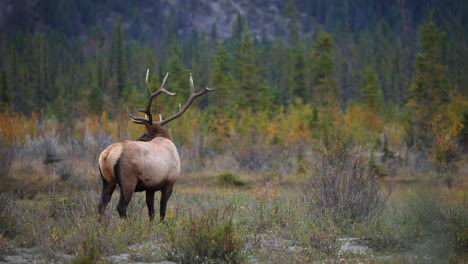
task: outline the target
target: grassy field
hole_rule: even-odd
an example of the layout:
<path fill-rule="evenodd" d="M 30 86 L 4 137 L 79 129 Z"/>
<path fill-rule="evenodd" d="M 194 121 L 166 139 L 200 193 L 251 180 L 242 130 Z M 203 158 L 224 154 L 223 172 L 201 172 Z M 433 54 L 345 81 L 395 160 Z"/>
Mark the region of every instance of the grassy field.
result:
<path fill-rule="evenodd" d="M 44 165 L 40 159 L 14 159 L 9 176 L 2 179 L 0 198 L 0 229 L 2 233 L 0 248 L 0 260 L 8 261 L 23 248 L 33 248 L 35 252 L 31 258 L 38 262 L 104 263 L 155 262 L 167 260 L 180 263 L 403 263 L 465 263 L 468 238 L 466 188 L 466 175 L 457 175 L 455 184 L 449 189 L 441 178 L 424 175 L 386 178 L 372 178 L 359 159 L 351 158 L 343 160 L 342 164 L 320 164 L 304 172 L 282 175 L 243 170 L 224 172 L 207 170 L 182 174 L 182 179 L 176 185 L 168 206 L 168 214 L 165 222 L 149 222 L 143 193 L 136 194 L 130 204 L 128 219 L 121 221 L 115 208 L 120 194 L 116 191 L 102 221 L 98 221 L 97 208 L 101 185 L 97 170 L 90 162 L 78 159 L 59 162 L 55 165 Z M 344 249 L 342 243 L 349 238 L 355 238 L 364 251 L 356 252 Z"/>

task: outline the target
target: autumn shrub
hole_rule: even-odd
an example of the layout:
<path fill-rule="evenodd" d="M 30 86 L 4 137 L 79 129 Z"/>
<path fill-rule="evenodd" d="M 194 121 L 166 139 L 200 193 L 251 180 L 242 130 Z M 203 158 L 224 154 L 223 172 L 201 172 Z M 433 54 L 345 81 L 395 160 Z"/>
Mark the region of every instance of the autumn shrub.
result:
<path fill-rule="evenodd" d="M 344 230 L 355 223 L 365 222 L 370 220 L 382 212 L 387 196 L 382 195 L 380 191 L 380 185 L 377 177 L 361 160 L 360 154 L 353 155 L 340 153 L 337 160 L 329 160 L 331 154 L 327 152 L 327 155 L 321 163 L 315 169 L 310 182 L 305 191 L 310 203 L 310 208 L 317 214 L 323 214 L 330 213 L 335 221 Z"/>
<path fill-rule="evenodd" d="M 459 158 L 457 153 L 458 147 L 457 137 L 460 132 L 462 128 L 461 124 L 456 122 L 452 124 L 448 122 L 444 118 L 441 114 L 436 114 L 433 118 L 430 123 L 430 128 L 433 135 L 433 141 L 431 145 L 431 157 L 434 164 L 439 172 L 445 172 L 449 173 L 454 171 L 455 167 L 455 161 Z"/>
<path fill-rule="evenodd" d="M 228 209 L 222 210 L 214 208 L 200 215 L 191 214 L 187 219 L 183 219 L 181 223 L 177 224 L 173 223 L 169 228 L 169 240 L 171 244 L 171 249 L 166 252 L 168 259 L 180 263 L 241 263 L 244 258 L 242 251 L 244 241 L 238 236 L 236 226 Z"/>

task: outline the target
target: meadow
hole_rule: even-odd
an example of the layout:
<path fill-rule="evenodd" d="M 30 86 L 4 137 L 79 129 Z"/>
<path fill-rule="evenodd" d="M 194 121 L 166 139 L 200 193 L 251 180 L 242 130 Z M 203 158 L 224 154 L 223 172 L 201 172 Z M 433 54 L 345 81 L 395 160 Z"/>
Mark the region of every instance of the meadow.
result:
<path fill-rule="evenodd" d="M 120 192 L 116 191 L 101 222 L 97 213 L 101 187 L 97 163 L 98 154 L 108 145 L 116 141 L 138 137 L 143 131 L 120 115 L 111 120 L 105 114 L 80 120 L 72 125 L 52 119 L 43 119 L 37 115 L 26 116 L 5 112 L 0 117 L 2 124 L 0 208 L 0 262 L 31 261 L 42 263 L 119 263 L 172 261 L 178 263 L 462 263 L 466 262 L 467 242 L 466 157 L 456 161 L 457 171 L 441 173 L 413 149 L 405 151 L 398 125 L 385 121 L 386 140 L 371 127 L 363 132 L 366 140 L 380 141 L 381 147 L 371 147 L 356 135 L 346 136 L 360 119 L 343 117 L 344 126 L 337 126 L 328 134 L 341 135 L 327 145 L 313 135 L 314 130 L 300 124 L 312 111 L 305 105 L 290 108 L 282 113 L 253 115 L 241 112 L 236 118 L 217 119 L 194 108 L 169 127 L 179 150 L 183 166 L 182 175 L 168 204 L 168 214 L 164 222 L 149 221 L 143 193 L 138 193 L 130 203 L 128 220 L 121 220 L 115 208 Z M 363 250 L 346 249 L 344 244 L 352 240 Z M 382 149 L 394 150 L 385 160 Z"/>

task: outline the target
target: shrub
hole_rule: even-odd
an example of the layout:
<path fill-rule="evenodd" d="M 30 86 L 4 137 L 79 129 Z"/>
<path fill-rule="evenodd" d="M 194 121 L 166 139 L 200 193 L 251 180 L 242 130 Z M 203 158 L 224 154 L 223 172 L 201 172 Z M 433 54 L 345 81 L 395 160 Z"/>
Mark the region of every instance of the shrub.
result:
<path fill-rule="evenodd" d="M 334 256 L 338 252 L 340 248 L 340 244 L 338 242 L 338 235 L 339 233 L 330 215 L 326 214 L 321 216 L 315 216 L 312 220 L 307 222 L 299 231 L 300 232 L 298 236 L 302 244 L 307 248 L 307 252 L 309 256 L 316 257 L 325 257 Z"/>
<path fill-rule="evenodd" d="M 238 177 L 238 176 L 232 173 L 228 172 L 224 172 L 216 176 L 216 177 L 218 181 L 221 185 L 232 186 L 242 187 L 247 185 L 247 182 L 246 182 Z"/>
<path fill-rule="evenodd" d="M 78 264 L 97 263 L 101 261 L 101 257 L 102 257 L 101 251 L 98 239 L 94 237 L 90 237 L 81 243 L 80 247 L 80 251 L 77 257 L 72 260 L 71 263 L 74 264 Z"/>
<path fill-rule="evenodd" d="M 60 180 L 66 180 L 70 178 L 75 175 L 75 171 L 72 164 L 65 162 L 61 162 L 57 167 L 56 172 L 57 174 L 60 178 Z"/>
<path fill-rule="evenodd" d="M 456 254 L 460 255 L 467 254 L 468 250 L 468 212 L 464 206 L 460 206 L 458 207 L 448 207 L 444 208 L 443 213 L 444 217 L 447 221 L 448 237 L 449 243 L 453 248 Z"/>
<path fill-rule="evenodd" d="M 11 195 L 7 193 L 0 190 L 0 239 L 5 238 L 11 238 L 17 235 L 18 229 L 18 225 L 17 216 L 15 216 L 14 211 L 15 205 L 14 201 L 11 197 Z"/>
<path fill-rule="evenodd" d="M 380 185 L 376 175 L 361 162 L 359 155 L 353 157 L 348 154 L 342 156 L 342 160 L 336 160 L 330 161 L 326 159 L 316 168 L 311 181 L 306 190 L 306 194 L 309 199 L 312 211 L 321 215 L 330 212 L 335 222 L 343 228 L 345 228 L 352 224 L 371 220 L 375 216 L 380 214 L 384 207 L 387 198 L 379 193 Z"/>
<path fill-rule="evenodd" d="M 222 212 L 218 209 L 212 209 L 208 212 L 201 215 L 191 215 L 187 221 L 182 221 L 182 227 L 174 225 L 169 228 L 170 243 L 172 244 L 172 249 L 167 252 L 167 259 L 181 263 L 238 263 L 242 262 L 243 258 L 242 250 L 243 246 L 243 242 L 236 233 L 236 228 L 230 214 L 226 210 Z"/>
<path fill-rule="evenodd" d="M 60 218 L 64 217 L 69 218 L 76 214 L 76 210 L 77 211 L 79 206 L 77 202 L 72 199 L 68 197 L 63 197 L 53 196 L 50 198 L 48 210 L 49 210 L 49 216 L 52 218 Z"/>
<path fill-rule="evenodd" d="M 12 162 L 14 157 L 14 153 L 13 148 L 11 145 L 4 143 L 0 140 L 0 158 L 1 156 L 0 163 L 0 178 L 4 179 L 8 177 L 9 177 Z"/>

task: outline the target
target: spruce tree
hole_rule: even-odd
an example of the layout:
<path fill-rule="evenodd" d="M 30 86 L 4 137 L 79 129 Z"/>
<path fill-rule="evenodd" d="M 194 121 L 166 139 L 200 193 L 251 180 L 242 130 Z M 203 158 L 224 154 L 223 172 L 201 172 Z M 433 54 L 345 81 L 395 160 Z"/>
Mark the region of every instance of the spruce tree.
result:
<path fill-rule="evenodd" d="M 178 104 L 184 104 L 189 95 L 189 72 L 184 66 L 182 62 L 182 57 L 180 49 L 178 45 L 175 42 L 172 47 L 172 51 L 168 63 L 168 69 L 169 75 L 166 86 L 169 91 L 177 93 L 175 96 L 164 97 L 164 104 L 162 105 L 164 111 L 163 114 L 168 116 L 170 112 L 178 111 Z M 161 81 L 164 78 L 160 78 Z"/>
<path fill-rule="evenodd" d="M 256 54 L 253 47 L 252 37 L 250 33 L 246 33 L 243 38 L 240 48 L 238 67 L 239 76 L 238 83 L 239 89 L 237 93 L 237 101 L 241 107 L 249 107 L 254 110 L 262 109 L 266 107 L 267 97 L 265 90 L 261 85 L 259 77 L 259 68 L 256 62 Z"/>
<path fill-rule="evenodd" d="M 293 51 L 294 53 L 294 62 L 292 72 L 292 96 L 300 98 L 305 102 L 311 100 L 307 97 L 309 96 L 307 89 L 306 76 L 306 64 L 302 48 L 298 48 Z"/>
<path fill-rule="evenodd" d="M 324 32 L 320 32 L 314 45 L 311 54 L 311 59 L 312 63 L 311 68 L 312 85 L 314 85 L 314 101 L 320 105 L 327 107 L 331 107 L 339 105 L 338 92 L 336 86 L 336 82 L 333 77 L 334 69 L 334 63 L 332 54 L 333 42 L 329 33 Z"/>
<path fill-rule="evenodd" d="M 234 82 L 232 74 L 229 68 L 228 55 L 227 51 L 223 44 L 218 43 L 216 50 L 212 81 L 213 85 L 217 88 L 216 92 L 211 95 L 214 99 L 213 106 L 219 110 L 226 110 L 231 109 L 234 99 L 234 95 L 233 91 L 234 87 Z"/>
<path fill-rule="evenodd" d="M 364 69 L 363 74 L 363 84 L 361 90 L 361 102 L 371 111 L 375 112 L 379 112 L 383 107 L 383 100 L 382 91 L 378 79 L 373 67 L 369 66 Z"/>
<path fill-rule="evenodd" d="M 419 38 L 419 49 L 414 66 L 414 72 L 409 89 L 409 100 L 407 105 L 413 112 L 414 125 L 413 130 L 414 135 L 418 142 L 420 147 L 426 146 L 430 141 L 430 134 L 427 129 L 434 114 L 440 105 L 448 101 L 448 83 L 446 77 L 446 67 L 441 62 L 441 43 L 444 33 L 439 30 L 434 21 L 434 14 L 432 11 L 428 18 L 421 28 Z"/>
<path fill-rule="evenodd" d="M 336 82 L 333 77 L 334 71 L 334 63 L 332 54 L 333 42 L 330 35 L 324 32 L 320 32 L 317 37 L 317 39 L 313 46 L 311 54 L 311 75 L 312 79 L 311 82 L 314 88 L 314 103 L 317 107 L 317 117 L 314 122 L 320 132 L 318 135 L 323 142 L 324 146 L 327 150 L 331 151 L 339 145 L 340 139 L 340 129 L 339 125 L 341 116 L 340 103 L 336 86 Z"/>
<path fill-rule="evenodd" d="M 122 28 L 122 20 L 120 15 L 117 20 L 116 28 L 114 34 L 113 50 L 112 59 L 113 64 L 111 69 L 116 83 L 117 93 L 119 98 L 121 97 L 124 91 L 126 85 L 127 73 L 125 61 L 124 48 Z"/>
<path fill-rule="evenodd" d="M 289 40 L 292 45 L 298 45 L 300 41 L 300 25 L 299 20 L 297 16 L 297 12 L 295 2 L 295 0 L 288 0 L 284 11 L 285 15 L 288 19 Z"/>

